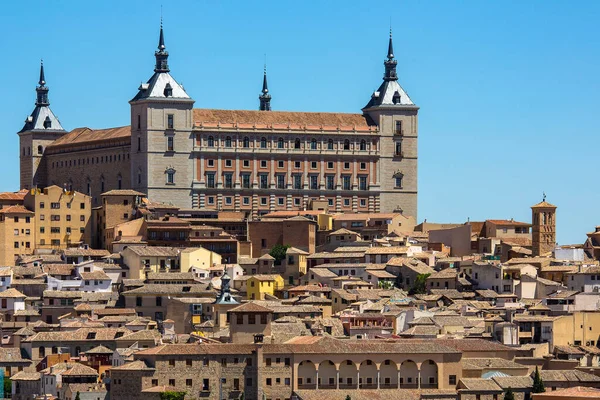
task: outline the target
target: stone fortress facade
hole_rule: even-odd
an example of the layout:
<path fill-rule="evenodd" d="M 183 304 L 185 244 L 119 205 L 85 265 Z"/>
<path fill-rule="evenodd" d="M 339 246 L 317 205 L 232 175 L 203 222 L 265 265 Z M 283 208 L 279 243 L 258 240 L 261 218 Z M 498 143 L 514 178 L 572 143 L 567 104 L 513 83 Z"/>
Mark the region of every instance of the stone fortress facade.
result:
<path fill-rule="evenodd" d="M 152 201 L 169 203 L 184 208 L 210 208 L 227 211 L 244 211 L 251 219 L 271 211 L 305 209 L 312 199 L 326 200 L 332 212 L 398 212 L 417 217 L 418 109 L 398 82 L 397 65 L 390 36 L 383 81 L 361 113 L 289 112 L 272 111 L 265 69 L 259 111 L 194 109 L 194 101 L 170 73 L 162 26 L 161 27 L 154 73 L 130 102 L 131 126 L 103 129 L 77 128 L 67 133 L 51 110 L 42 64 L 35 107 L 20 133 L 20 188 L 44 187 L 54 184 L 91 195 L 94 206 L 99 205 L 101 193 L 114 189 L 133 189 L 147 194 Z"/>

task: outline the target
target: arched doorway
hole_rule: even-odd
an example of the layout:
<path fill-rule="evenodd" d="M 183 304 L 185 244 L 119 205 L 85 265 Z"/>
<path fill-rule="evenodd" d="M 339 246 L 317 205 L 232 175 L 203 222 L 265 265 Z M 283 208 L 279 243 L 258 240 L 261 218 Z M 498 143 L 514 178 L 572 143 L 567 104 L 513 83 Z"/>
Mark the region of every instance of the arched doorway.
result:
<path fill-rule="evenodd" d="M 365 360 L 360 364 L 359 375 L 360 388 L 369 389 L 377 389 L 377 367 L 375 363 L 370 360 Z"/>
<path fill-rule="evenodd" d="M 310 361 L 305 360 L 300 363 L 298 367 L 298 387 L 302 389 L 312 389 L 316 388 L 316 368 L 314 364 Z"/>
<path fill-rule="evenodd" d="M 357 366 L 350 360 L 345 360 L 340 364 L 339 371 L 339 389 L 353 389 L 357 388 L 358 380 L 358 376 Z"/>
<path fill-rule="evenodd" d="M 438 388 L 438 367 L 436 363 L 432 360 L 425 360 L 421 365 L 420 373 L 421 379 L 421 388 Z"/>
<path fill-rule="evenodd" d="M 401 363 L 400 370 L 400 388 L 418 388 L 418 368 L 415 362 L 411 360 L 407 360 Z"/>
<path fill-rule="evenodd" d="M 398 388 L 398 369 L 397 365 L 394 361 L 390 360 L 385 360 L 380 367 L 380 388 Z"/>
<path fill-rule="evenodd" d="M 337 370 L 335 364 L 331 361 L 327 360 L 320 363 L 318 372 L 319 376 L 319 389 L 337 389 Z"/>

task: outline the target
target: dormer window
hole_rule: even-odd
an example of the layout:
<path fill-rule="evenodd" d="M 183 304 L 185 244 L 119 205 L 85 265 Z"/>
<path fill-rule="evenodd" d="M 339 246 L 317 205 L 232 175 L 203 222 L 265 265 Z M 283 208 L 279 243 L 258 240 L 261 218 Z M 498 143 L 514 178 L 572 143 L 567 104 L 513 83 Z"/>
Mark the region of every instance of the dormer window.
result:
<path fill-rule="evenodd" d="M 401 97 L 398 91 L 395 91 L 394 96 L 393 94 L 392 100 L 393 104 L 400 104 L 401 100 Z"/>
<path fill-rule="evenodd" d="M 164 96 L 167 97 L 172 97 L 173 95 L 173 90 L 171 85 L 169 84 L 171 83 L 167 83 L 164 90 Z"/>
<path fill-rule="evenodd" d="M 43 125 L 45 129 L 50 129 L 52 125 L 52 122 L 49 116 L 46 116 L 45 121 L 44 119 Z"/>

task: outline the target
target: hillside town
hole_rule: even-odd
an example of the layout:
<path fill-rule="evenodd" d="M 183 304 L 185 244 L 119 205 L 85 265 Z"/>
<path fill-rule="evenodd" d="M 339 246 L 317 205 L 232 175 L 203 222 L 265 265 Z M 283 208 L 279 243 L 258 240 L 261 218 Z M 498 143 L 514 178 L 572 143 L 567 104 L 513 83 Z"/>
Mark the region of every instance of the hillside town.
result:
<path fill-rule="evenodd" d="M 255 220 L 240 212 L 182 208 L 153 201 L 134 189 L 111 190 L 101 194 L 100 206 L 94 208 L 88 195 L 53 186 L 0 194 L 0 236 L 4 255 L 0 289 L 2 343 L 0 365 L 11 384 L 12 399 L 73 399 L 78 391 L 81 399 L 161 399 L 161 393 L 181 393 L 188 399 L 210 398 L 281 399 L 351 398 L 498 399 L 510 388 L 516 399 L 536 399 L 534 385 L 536 374 L 547 392 L 571 399 L 574 393 L 600 390 L 600 270 L 599 257 L 600 227 L 590 234 L 583 245 L 556 246 L 556 207 L 545 200 L 530 207 L 532 220 L 494 219 L 449 223 L 420 222 L 400 213 L 338 213 L 329 209 L 327 201 L 312 200 L 306 210 L 268 212 Z M 71 232 L 66 243 L 53 230 Z"/>
<path fill-rule="evenodd" d="M 170 73 L 163 29 L 161 25 L 153 73 L 130 101 L 131 125 L 104 129 L 76 128 L 68 132 L 51 110 L 44 63 L 40 67 L 35 106 L 19 134 L 20 190 L 0 194 L 0 363 L 6 396 L 16 400 L 42 399 L 87 400 L 128 399 L 365 400 L 369 399 L 526 400 L 600 398 L 600 227 L 592 227 L 578 244 L 557 245 L 557 208 L 545 195 L 522 204 L 522 210 L 531 210 L 531 220 L 519 221 L 489 211 L 489 219 L 478 221 L 430 221 L 417 219 L 417 107 L 399 84 L 391 32 L 385 56 L 383 77 L 359 114 L 272 111 L 265 67 L 257 111 L 194 109 L 194 101 Z"/>

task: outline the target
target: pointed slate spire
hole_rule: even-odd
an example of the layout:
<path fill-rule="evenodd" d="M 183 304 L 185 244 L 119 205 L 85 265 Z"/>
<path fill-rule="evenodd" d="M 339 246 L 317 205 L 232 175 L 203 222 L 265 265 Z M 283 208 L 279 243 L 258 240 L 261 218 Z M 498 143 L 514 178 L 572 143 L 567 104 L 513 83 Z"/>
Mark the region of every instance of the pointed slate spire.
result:
<path fill-rule="evenodd" d="M 394 57 L 393 47 L 392 38 L 392 30 L 390 27 L 390 33 L 388 49 L 388 56 L 387 54 L 388 59 L 393 59 Z"/>
<path fill-rule="evenodd" d="M 38 82 L 40 86 L 44 86 L 46 82 L 45 83 L 45 78 L 44 69 L 43 60 L 41 60 L 40 75 L 39 82 Z"/>
<path fill-rule="evenodd" d="M 170 71 L 167 60 L 168 60 L 168 52 L 166 51 L 166 47 L 164 43 L 164 38 L 162 18 L 161 17 L 160 31 L 158 49 L 155 53 L 156 63 L 154 72 L 168 72 Z"/>
<path fill-rule="evenodd" d="M 390 28 L 390 33 L 388 49 L 387 59 L 388 60 L 384 61 L 385 70 L 384 81 L 394 81 L 398 80 L 396 69 L 397 65 L 397 62 L 394 57 L 392 38 L 392 31 Z"/>
<path fill-rule="evenodd" d="M 266 63 L 264 67 L 263 83 L 262 92 L 260 96 L 259 95 L 260 105 L 259 110 L 262 111 L 271 111 L 271 107 L 270 103 L 271 99 L 271 95 L 267 92 L 269 92 L 268 87 L 267 80 Z"/>
<path fill-rule="evenodd" d="M 40 69 L 39 86 L 36 87 L 37 97 L 36 102 L 36 106 L 48 106 L 49 104 L 48 93 L 49 89 L 44 85 L 46 84 L 45 79 L 43 60 L 42 59 Z"/>

